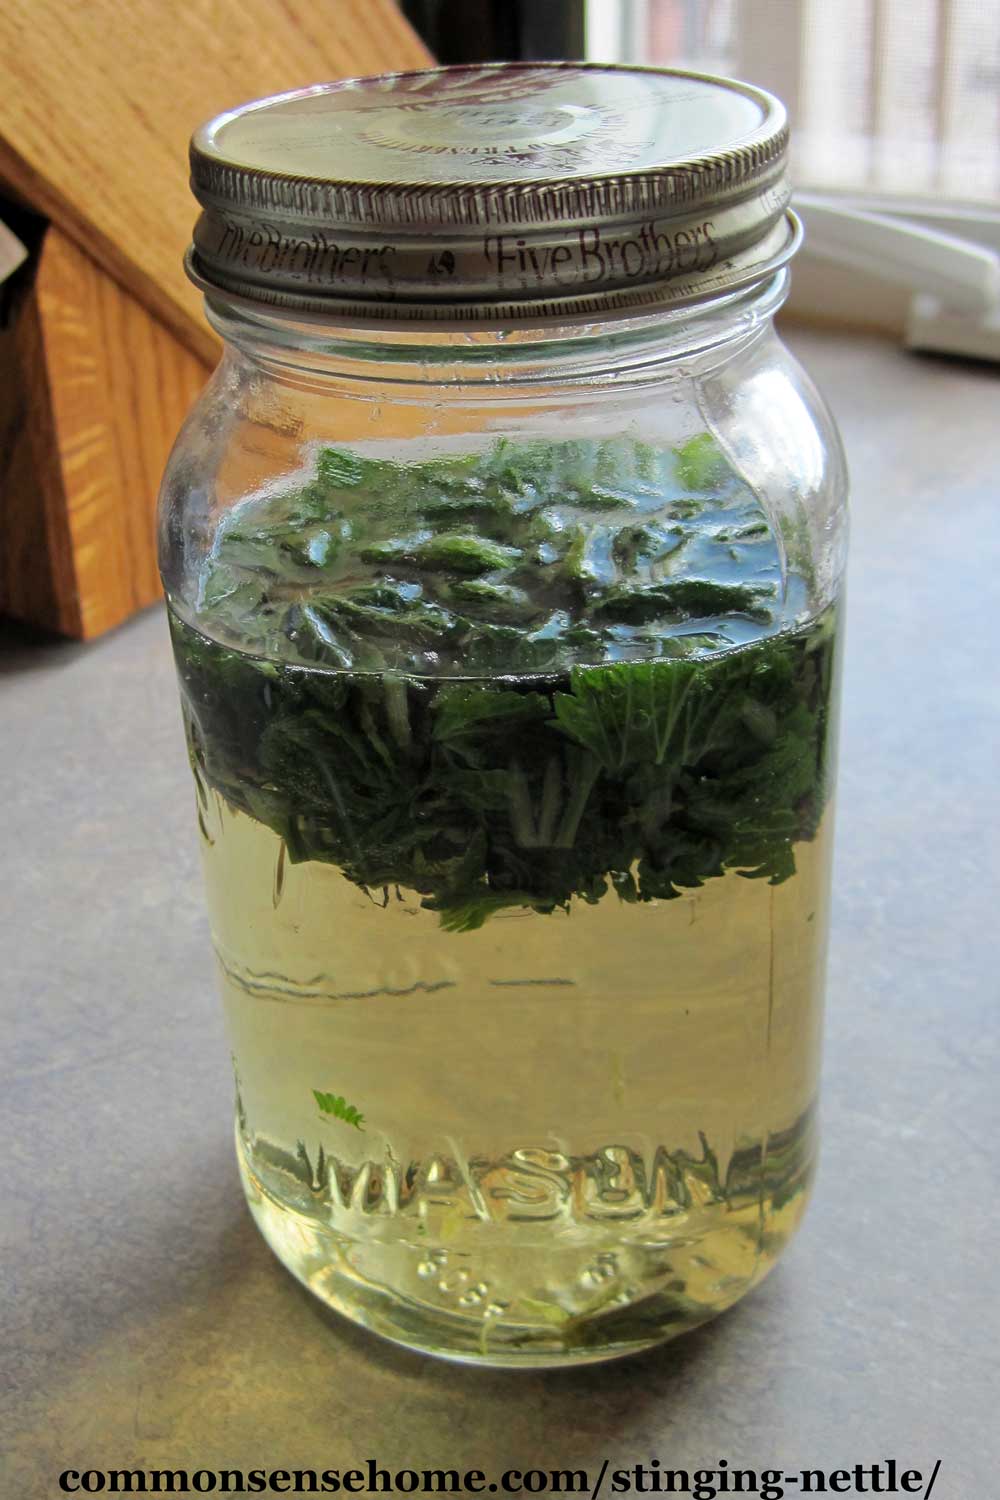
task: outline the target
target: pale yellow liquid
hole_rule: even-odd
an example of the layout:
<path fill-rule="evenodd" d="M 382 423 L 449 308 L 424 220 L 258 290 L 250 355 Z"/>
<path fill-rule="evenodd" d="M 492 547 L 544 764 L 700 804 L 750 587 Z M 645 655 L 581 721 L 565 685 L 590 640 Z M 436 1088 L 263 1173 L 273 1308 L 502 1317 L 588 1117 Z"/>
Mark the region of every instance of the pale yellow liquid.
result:
<path fill-rule="evenodd" d="M 631 1351 L 693 1326 L 732 1304 L 768 1271 L 801 1219 L 812 1170 L 827 896 L 829 814 L 816 840 L 796 847 L 797 874 L 778 886 L 729 874 L 675 900 L 626 905 L 614 895 L 549 916 L 527 911 L 493 916 L 480 931 L 448 934 L 412 893 L 393 891 L 385 907 L 323 863 L 289 864 L 277 835 L 210 794 L 203 827 L 209 900 L 238 1082 L 238 1150 L 250 1205 L 266 1238 L 283 1262 L 322 1299 L 359 1323 L 409 1345 L 473 1362 L 532 1365 L 569 1363 Z M 312 1090 L 339 1095 L 363 1114 L 363 1129 L 320 1112 Z"/>

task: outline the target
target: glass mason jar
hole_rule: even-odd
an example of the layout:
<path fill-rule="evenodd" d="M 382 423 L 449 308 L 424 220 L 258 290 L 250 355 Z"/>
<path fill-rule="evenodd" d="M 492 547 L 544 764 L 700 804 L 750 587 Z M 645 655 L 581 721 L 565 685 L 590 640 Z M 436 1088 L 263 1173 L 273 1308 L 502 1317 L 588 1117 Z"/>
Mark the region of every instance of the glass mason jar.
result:
<path fill-rule="evenodd" d="M 491 65 L 329 85 L 244 107 L 205 126 L 193 140 L 193 186 L 203 208 L 189 262 L 225 354 L 172 453 L 161 496 L 161 556 L 197 801 L 211 924 L 234 1055 L 238 1157 L 252 1213 L 279 1259 L 322 1300 L 364 1326 L 419 1350 L 490 1365 L 548 1366 L 622 1355 L 688 1329 L 728 1307 L 766 1274 L 801 1221 L 813 1171 L 830 848 L 838 605 L 844 550 L 845 465 L 829 413 L 772 328 L 799 228 L 787 209 L 785 116 L 776 99 L 740 84 L 656 70 Z"/>

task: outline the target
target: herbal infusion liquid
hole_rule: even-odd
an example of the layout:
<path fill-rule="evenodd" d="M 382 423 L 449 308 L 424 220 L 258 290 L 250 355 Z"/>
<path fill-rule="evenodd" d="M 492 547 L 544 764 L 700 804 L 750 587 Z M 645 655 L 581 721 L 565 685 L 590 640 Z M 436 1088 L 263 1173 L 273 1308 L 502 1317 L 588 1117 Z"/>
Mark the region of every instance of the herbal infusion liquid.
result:
<path fill-rule="evenodd" d="M 204 208 L 190 262 L 228 352 L 172 457 L 162 496 L 163 567 L 197 799 L 212 928 L 234 1054 L 239 1162 L 253 1214 L 279 1258 L 323 1300 L 358 1322 L 416 1348 L 473 1362 L 528 1366 L 594 1360 L 647 1346 L 723 1311 L 767 1273 L 800 1220 L 812 1176 L 826 922 L 844 471 L 830 419 L 770 325 L 798 233 L 786 212 L 784 115 L 775 99 L 739 84 L 651 70 L 502 65 L 353 81 L 250 105 L 204 127 L 193 143 L 193 181 Z"/>

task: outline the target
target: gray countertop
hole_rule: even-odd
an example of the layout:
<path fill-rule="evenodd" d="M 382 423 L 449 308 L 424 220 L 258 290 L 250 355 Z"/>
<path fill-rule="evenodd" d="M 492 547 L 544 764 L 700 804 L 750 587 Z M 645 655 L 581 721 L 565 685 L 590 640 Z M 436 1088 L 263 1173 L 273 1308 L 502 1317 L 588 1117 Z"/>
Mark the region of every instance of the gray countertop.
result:
<path fill-rule="evenodd" d="M 940 1456 L 939 1500 L 996 1495 L 1000 1328 L 996 1267 L 1000 1230 L 997 1164 L 1000 934 L 997 821 L 1000 696 L 996 667 L 996 580 L 1000 573 L 1000 384 L 988 370 L 915 358 L 871 338 L 798 333 L 791 339 L 838 412 L 854 476 L 854 512 L 820 1179 L 804 1229 L 776 1272 L 738 1308 L 684 1340 L 623 1363 L 544 1374 L 487 1372 L 447 1366 L 398 1350 L 327 1315 L 273 1259 L 245 1212 L 232 1155 L 230 1063 L 210 963 L 188 775 L 163 618 L 157 609 L 90 647 L 33 644 L 11 627 L 0 636 L 5 876 L 0 916 L 5 1012 L 2 1092 L 4 1292 L 3 1496 L 55 1496 L 63 1468 L 349 1467 L 372 1456 L 389 1468 L 601 1467 L 659 1460 L 665 1466 L 841 1467 L 891 1458 L 926 1472 Z"/>

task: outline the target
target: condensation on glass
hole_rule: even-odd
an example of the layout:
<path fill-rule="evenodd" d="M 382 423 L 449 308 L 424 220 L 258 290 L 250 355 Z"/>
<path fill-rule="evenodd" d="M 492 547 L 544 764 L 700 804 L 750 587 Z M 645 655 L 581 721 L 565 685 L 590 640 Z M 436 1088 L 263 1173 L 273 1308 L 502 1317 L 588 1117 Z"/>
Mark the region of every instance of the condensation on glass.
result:
<path fill-rule="evenodd" d="M 473 66 L 324 85 L 237 108 L 195 133 L 191 180 L 202 209 L 187 262 L 225 353 L 175 446 L 160 495 L 161 562 L 178 669 L 214 944 L 234 1059 L 237 1153 L 250 1208 L 275 1254 L 322 1300 L 361 1325 L 415 1348 L 474 1363 L 531 1367 L 604 1359 L 671 1337 L 726 1309 L 769 1271 L 800 1221 L 812 1181 L 828 890 L 845 476 L 839 440 L 820 398 L 772 329 L 799 234 L 785 186 L 786 122 L 778 100 L 746 85 L 693 74 L 569 64 Z"/>

